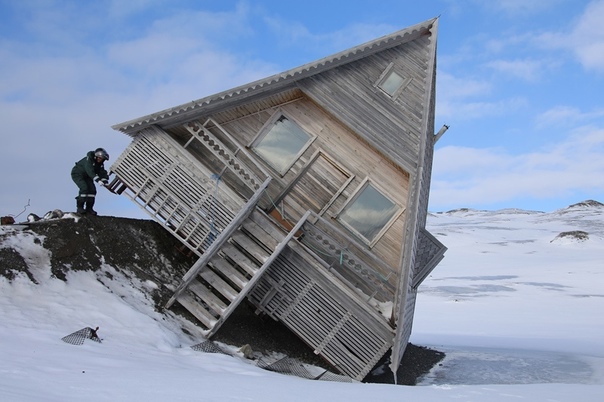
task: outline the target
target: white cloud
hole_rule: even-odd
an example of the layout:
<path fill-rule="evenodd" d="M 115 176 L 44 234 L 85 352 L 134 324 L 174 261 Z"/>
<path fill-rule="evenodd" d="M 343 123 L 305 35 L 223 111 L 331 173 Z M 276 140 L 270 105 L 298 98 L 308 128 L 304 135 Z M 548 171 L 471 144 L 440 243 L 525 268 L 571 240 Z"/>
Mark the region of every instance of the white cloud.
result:
<path fill-rule="evenodd" d="M 542 34 L 535 38 L 536 42 L 542 46 L 554 49 L 564 49 L 575 54 L 578 60 L 586 69 L 595 71 L 604 72 L 604 26 L 601 22 L 604 18 L 604 0 L 597 0 L 591 2 L 585 9 L 583 13 L 576 21 L 567 32 L 550 32 Z"/>
<path fill-rule="evenodd" d="M 520 78 L 527 81 L 534 81 L 538 79 L 547 65 L 545 61 L 541 60 L 495 60 L 485 64 L 489 67 L 498 72 Z"/>
<path fill-rule="evenodd" d="M 328 54 L 338 52 L 393 32 L 401 28 L 385 24 L 375 24 L 357 23 L 346 26 L 338 30 L 335 30 L 324 33 L 313 32 L 307 28 L 307 26 L 298 22 L 285 20 L 281 18 L 269 17 L 263 19 L 272 30 L 282 43 L 298 48 L 310 48 L 323 50 L 317 52 Z"/>
<path fill-rule="evenodd" d="M 488 9 L 491 9 L 498 12 L 502 12 L 510 16 L 530 16 L 554 7 L 565 0 L 473 0 L 477 3 Z"/>
<path fill-rule="evenodd" d="M 126 1 L 120 0 L 110 0 L 108 8 L 109 15 L 116 18 L 121 18 L 130 16 L 135 13 L 147 10 L 147 9 L 161 5 L 163 0 L 130 0 Z"/>
<path fill-rule="evenodd" d="M 43 36 L 28 31 L 28 42 L 22 42 L 19 37 L 2 39 L 0 45 L 0 99 L 0 116 L 4 130 L 2 166 L 13 170 L 1 178 L 2 187 L 12 191 L 0 193 L 0 204 L 3 208 L 2 214 L 17 214 L 31 198 L 29 212 L 41 214 L 56 208 L 71 210 L 77 190 L 68 175 L 73 163 L 83 157 L 87 151 L 102 145 L 115 159 L 130 141 L 128 137 L 111 129 L 111 125 L 206 96 L 275 73 L 275 66 L 218 48 L 214 39 L 208 39 L 206 35 L 232 37 L 247 31 L 245 9 L 239 8 L 229 15 L 208 13 L 195 15 L 175 14 L 155 23 L 151 29 L 141 28 L 132 35 L 116 35 L 116 39 L 104 37 L 100 48 L 90 36 L 105 34 L 92 27 L 85 37 L 78 35 L 70 24 L 59 25 L 61 18 L 47 14 L 48 10 L 38 10 L 36 20 L 44 20 L 43 14 L 49 16 Z M 118 199 L 100 191 L 99 207 L 102 211 Z M 79 23 L 90 20 L 91 16 L 82 14 Z M 241 22 L 235 30 L 229 22 Z M 109 21 L 99 16 L 109 26 Z"/>
<path fill-rule="evenodd" d="M 536 200 L 576 193 L 585 193 L 596 192 L 600 194 L 604 191 L 604 160 L 601 156 L 604 151 L 604 128 L 584 127 L 576 130 L 563 141 L 532 152 L 516 155 L 511 154 L 502 149 L 484 148 L 454 147 L 450 146 L 439 149 L 435 152 L 431 198 L 432 208 L 440 209 L 473 205 L 483 205 L 503 203 L 519 198 L 528 197 Z"/>
<path fill-rule="evenodd" d="M 438 75 L 437 78 L 439 95 L 445 96 L 449 99 L 462 99 L 477 96 L 482 96 L 490 93 L 493 85 L 485 80 L 481 80 L 469 78 L 460 78 L 449 73 L 438 71 Z"/>
<path fill-rule="evenodd" d="M 537 127 L 558 126 L 562 125 L 567 127 L 595 119 L 604 117 L 604 109 L 596 109 L 589 112 L 583 112 L 578 108 L 571 106 L 565 106 L 561 105 L 552 108 L 538 115 L 535 120 Z"/>
<path fill-rule="evenodd" d="M 573 41 L 572 45 L 580 61 L 586 68 L 604 71 L 604 25 L 601 23 L 604 18 L 604 0 L 599 0 L 593 2 L 588 6 L 576 25 L 571 36 Z"/>
<path fill-rule="evenodd" d="M 517 110 L 526 105 L 526 100 L 519 97 L 511 97 L 503 99 L 488 100 L 493 90 L 492 83 L 485 79 L 463 78 L 457 77 L 452 74 L 439 71 L 437 77 L 438 82 L 437 91 L 437 102 L 436 109 L 438 118 L 469 120 L 479 118 L 504 115 Z"/>
<path fill-rule="evenodd" d="M 527 101 L 522 98 L 511 98 L 495 101 L 474 101 L 450 99 L 447 95 L 443 95 L 439 100 L 436 107 L 437 119 L 444 119 L 469 120 L 488 117 L 503 116 L 518 110 L 527 105 Z"/>

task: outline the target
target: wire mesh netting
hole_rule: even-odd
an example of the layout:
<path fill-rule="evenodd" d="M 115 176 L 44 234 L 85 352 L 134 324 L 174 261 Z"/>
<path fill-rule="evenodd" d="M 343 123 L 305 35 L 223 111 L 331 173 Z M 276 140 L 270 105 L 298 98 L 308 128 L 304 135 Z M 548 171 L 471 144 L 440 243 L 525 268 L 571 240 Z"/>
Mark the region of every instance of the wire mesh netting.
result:
<path fill-rule="evenodd" d="M 101 339 L 98 337 L 97 333 L 99 326 L 94 329 L 89 327 L 85 327 L 62 338 L 64 342 L 75 345 L 82 345 L 86 339 L 89 339 L 99 343 L 101 343 Z"/>
<path fill-rule="evenodd" d="M 257 363 L 258 367 L 271 371 L 283 374 L 291 375 L 303 378 L 314 380 L 348 382 L 353 382 L 354 380 L 349 377 L 333 373 L 327 370 L 314 366 L 303 363 L 298 360 L 289 357 L 285 357 L 272 362 L 267 358 L 260 358 Z"/>
<path fill-rule="evenodd" d="M 257 363 L 258 367 L 271 371 L 300 377 L 310 379 L 314 379 L 318 376 L 312 373 L 300 362 L 290 358 L 285 357 L 273 362 L 265 358 L 260 358 Z"/>
<path fill-rule="evenodd" d="M 354 382 L 356 381 L 347 376 L 336 374 L 322 368 L 304 363 L 296 359 L 287 357 L 274 357 L 266 356 L 259 358 L 256 362 L 256 366 L 260 368 L 282 374 L 290 375 L 313 380 L 347 382 Z M 234 354 L 220 347 L 217 343 L 210 340 L 207 340 L 191 346 L 193 350 L 206 353 L 217 353 L 229 355 Z M 246 355 L 252 356 L 251 350 Z M 242 348 L 240 352 L 244 353 Z"/>
<path fill-rule="evenodd" d="M 218 345 L 215 342 L 208 340 L 191 346 L 192 349 L 196 351 L 208 353 L 217 353 L 230 355 L 231 354 L 225 351 Z"/>

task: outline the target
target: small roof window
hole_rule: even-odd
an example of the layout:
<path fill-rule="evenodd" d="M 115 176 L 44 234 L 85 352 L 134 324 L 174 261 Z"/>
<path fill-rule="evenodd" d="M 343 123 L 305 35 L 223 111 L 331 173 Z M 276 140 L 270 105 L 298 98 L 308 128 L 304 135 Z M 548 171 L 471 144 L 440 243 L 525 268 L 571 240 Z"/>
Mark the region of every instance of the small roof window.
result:
<path fill-rule="evenodd" d="M 385 70 L 380 77 L 376 85 L 379 88 L 387 94 L 394 99 L 399 95 L 410 82 L 411 78 L 407 77 L 407 79 L 402 72 L 395 68 L 394 64 L 392 62 Z"/>
<path fill-rule="evenodd" d="M 393 96 L 396 92 L 401 86 L 404 81 L 403 77 L 402 77 L 394 71 L 390 71 L 390 72 L 380 86 L 382 89 L 390 95 Z"/>

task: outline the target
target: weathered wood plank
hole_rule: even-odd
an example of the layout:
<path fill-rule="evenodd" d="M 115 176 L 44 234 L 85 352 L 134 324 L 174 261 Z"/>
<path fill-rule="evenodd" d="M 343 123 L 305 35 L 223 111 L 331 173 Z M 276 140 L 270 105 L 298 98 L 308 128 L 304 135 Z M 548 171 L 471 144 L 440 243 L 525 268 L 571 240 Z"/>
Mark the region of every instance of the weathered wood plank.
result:
<path fill-rule="evenodd" d="M 250 220 L 257 224 L 259 226 L 271 236 L 279 242 L 280 242 L 286 237 L 286 232 L 280 227 L 274 223 L 273 219 L 266 214 L 262 211 L 257 208 L 250 216 Z"/>
<path fill-rule="evenodd" d="M 261 264 L 264 263 L 270 254 L 260 245 L 252 240 L 250 237 L 240 232 L 237 232 L 232 236 L 231 241 L 232 243 L 236 244 L 244 250 Z"/>
<path fill-rule="evenodd" d="M 239 296 L 239 292 L 233 288 L 215 273 L 211 269 L 206 269 L 201 271 L 200 276 L 210 284 L 210 285 L 231 302 Z"/>
<path fill-rule="evenodd" d="M 233 245 L 228 243 L 223 246 L 221 251 L 231 260 L 251 276 L 255 275 L 259 268 L 259 266 L 256 262 L 252 260 L 246 255 L 239 250 Z"/>
<path fill-rule="evenodd" d="M 217 315 L 221 315 L 228 306 L 219 298 L 211 292 L 211 290 L 206 287 L 198 281 L 194 281 L 189 285 L 188 290 L 192 292 L 207 304 L 211 308 L 215 311 Z"/>
<path fill-rule="evenodd" d="M 186 293 L 181 293 L 176 300 L 192 314 L 207 328 L 213 327 L 217 320 L 208 312 L 200 307 L 198 302 L 191 295 Z"/>
<path fill-rule="evenodd" d="M 242 226 L 244 230 L 260 242 L 265 245 L 268 249 L 272 249 L 276 248 L 279 242 L 275 237 L 271 235 L 259 225 L 251 220 L 247 220 Z"/>
<path fill-rule="evenodd" d="M 226 278 L 241 290 L 246 286 L 249 281 L 249 279 L 237 270 L 230 264 L 225 260 L 219 256 L 217 256 L 210 261 L 210 265 L 211 265 L 214 271 L 218 272 Z"/>

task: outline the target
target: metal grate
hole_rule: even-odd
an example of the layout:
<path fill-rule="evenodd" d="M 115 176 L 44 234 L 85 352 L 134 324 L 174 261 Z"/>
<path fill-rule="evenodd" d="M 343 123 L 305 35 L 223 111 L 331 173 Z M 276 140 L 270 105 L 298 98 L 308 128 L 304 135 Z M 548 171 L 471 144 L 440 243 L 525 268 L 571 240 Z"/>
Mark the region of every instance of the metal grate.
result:
<path fill-rule="evenodd" d="M 64 342 L 75 345 L 82 345 L 86 339 L 89 339 L 99 343 L 101 343 L 101 339 L 98 337 L 97 332 L 99 328 L 93 329 L 89 327 L 85 327 L 62 338 Z"/>
<path fill-rule="evenodd" d="M 214 353 L 225 354 L 229 355 L 230 354 L 225 351 L 218 345 L 214 342 L 208 340 L 191 346 L 191 350 L 192 349 L 196 351 L 207 353 Z"/>

